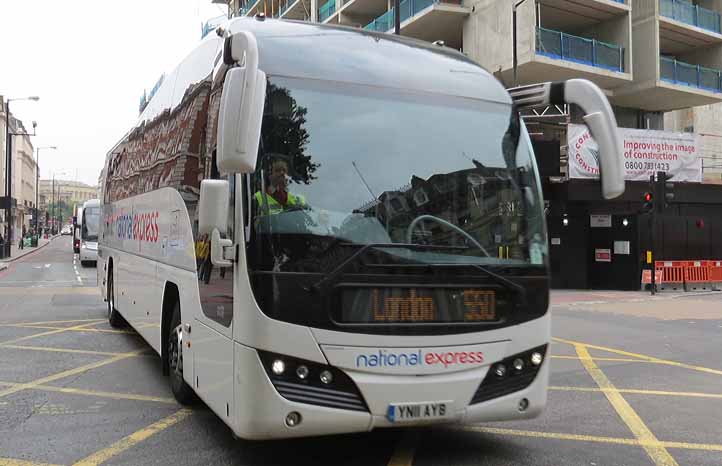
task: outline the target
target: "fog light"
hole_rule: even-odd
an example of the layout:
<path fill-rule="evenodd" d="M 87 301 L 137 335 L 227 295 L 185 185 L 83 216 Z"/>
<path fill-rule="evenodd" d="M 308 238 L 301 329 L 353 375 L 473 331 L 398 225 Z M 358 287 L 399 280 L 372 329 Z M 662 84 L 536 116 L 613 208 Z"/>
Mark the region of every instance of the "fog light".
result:
<path fill-rule="evenodd" d="M 513 362 L 513 366 L 516 371 L 521 371 L 524 367 L 524 361 L 520 358 L 516 358 Z"/>
<path fill-rule="evenodd" d="M 502 364 L 498 364 L 495 369 L 495 374 L 499 377 L 503 377 L 506 373 L 506 367 Z"/>
<path fill-rule="evenodd" d="M 519 411 L 522 412 L 526 411 L 529 405 L 529 403 L 528 399 L 524 398 L 521 400 L 520 400 L 518 408 Z"/>
<path fill-rule="evenodd" d="M 304 365 L 299 365 L 296 371 L 297 376 L 302 380 L 307 378 L 309 373 L 309 372 L 308 368 Z"/>
<path fill-rule="evenodd" d="M 323 370 L 325 371 L 321 372 L 320 377 L 321 382 L 325 384 L 329 384 L 333 381 L 333 377 L 331 372 L 327 370 Z"/>
<path fill-rule="evenodd" d="M 541 364 L 543 359 L 543 358 L 542 354 L 538 352 L 534 352 L 531 356 L 531 361 L 533 365 L 537 366 Z"/>
<path fill-rule="evenodd" d="M 272 364 L 272 372 L 276 375 L 282 375 L 285 370 L 285 364 L 282 360 L 278 359 L 280 360 L 275 360 Z"/>
<path fill-rule="evenodd" d="M 286 416 L 285 421 L 286 425 L 290 427 L 294 427 L 300 424 L 302 420 L 300 413 L 293 411 L 295 412 L 291 412 Z"/>

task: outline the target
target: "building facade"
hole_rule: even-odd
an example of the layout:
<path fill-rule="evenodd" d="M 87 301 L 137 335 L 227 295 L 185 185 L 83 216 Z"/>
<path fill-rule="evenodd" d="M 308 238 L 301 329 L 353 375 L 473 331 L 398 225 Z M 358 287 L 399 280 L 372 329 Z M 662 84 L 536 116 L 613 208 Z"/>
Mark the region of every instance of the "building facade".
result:
<path fill-rule="evenodd" d="M 33 145 L 28 135 L 15 135 L 13 139 L 13 195 L 18 203 L 14 211 L 15 223 L 14 227 L 16 232 L 26 232 L 34 226 L 34 218 L 36 203 L 36 182 L 37 168 Z M 10 128 L 15 128 L 14 133 L 26 133 L 22 123 L 12 118 L 13 124 Z"/>
<path fill-rule="evenodd" d="M 654 259 L 695 259 L 722 258 L 722 246 L 714 239 L 722 236 L 722 104 L 722 41 L 721 26 L 722 0 L 400 0 L 400 34 L 458 49 L 491 72 L 507 87 L 545 81 L 586 78 L 603 88 L 614 108 L 620 128 L 691 132 L 697 135 L 703 161 L 701 183 L 675 183 L 675 201 L 650 228 L 650 216 L 643 211 L 642 194 L 651 188 L 646 181 L 630 181 L 623 198 L 605 202 L 601 197 L 598 180 L 573 179 L 569 175 L 568 124 L 582 122 L 577 108 L 551 107 L 523 115 L 533 139 L 546 195 L 554 285 L 558 287 L 638 289 L 650 244 L 655 243 Z M 268 17 L 303 20 L 356 27 L 372 31 L 393 33 L 395 14 L 392 0 L 211 0 L 228 6 L 229 17 L 263 13 Z M 608 251 L 612 261 L 598 261 L 596 251 Z M 594 225 L 594 218 L 605 220 Z"/>
<path fill-rule="evenodd" d="M 11 136 L 12 148 L 12 180 L 11 187 L 12 221 L 16 239 L 23 232 L 28 230 L 32 227 L 36 204 L 36 186 L 37 166 L 32 142 L 28 133 L 22 122 L 14 117 L 11 112 L 9 119 L 9 133 L 15 133 Z M 5 190 L 6 176 L 6 130 L 7 118 L 4 99 L 0 96 L 2 111 L 0 118 L 0 180 L 2 180 L 2 195 L 6 196 Z M 7 236 L 7 223 L 4 210 L 0 210 L 0 221 L 3 237 Z"/>
<path fill-rule="evenodd" d="M 98 198 L 98 187 L 75 181 L 55 179 L 41 179 L 39 187 L 39 207 L 41 211 L 46 211 L 49 205 L 54 202 L 59 203 L 61 202 L 68 205 L 81 204 L 88 200 Z"/>

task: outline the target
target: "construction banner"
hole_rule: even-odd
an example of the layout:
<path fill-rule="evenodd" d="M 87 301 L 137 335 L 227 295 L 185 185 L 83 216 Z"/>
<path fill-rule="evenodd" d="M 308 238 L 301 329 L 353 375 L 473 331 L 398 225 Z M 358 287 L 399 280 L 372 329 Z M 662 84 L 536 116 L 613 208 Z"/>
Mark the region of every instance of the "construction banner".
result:
<path fill-rule="evenodd" d="M 625 128 L 617 128 L 622 142 L 623 167 L 625 180 L 640 181 L 648 181 L 651 174 L 661 170 L 673 176 L 671 181 L 684 182 L 702 182 L 702 160 L 699 156 L 701 149 L 697 134 L 649 130 L 641 130 Z M 569 169 L 569 178 L 593 179 L 599 178 L 598 147 L 585 125 L 569 124 L 567 133 Z"/>

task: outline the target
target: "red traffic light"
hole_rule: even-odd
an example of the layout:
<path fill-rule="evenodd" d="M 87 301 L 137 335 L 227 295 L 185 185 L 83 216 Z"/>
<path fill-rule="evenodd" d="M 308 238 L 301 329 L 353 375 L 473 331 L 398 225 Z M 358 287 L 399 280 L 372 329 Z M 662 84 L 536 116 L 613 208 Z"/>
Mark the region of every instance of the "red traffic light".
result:
<path fill-rule="evenodd" d="M 651 202 L 653 197 L 651 193 L 649 192 L 645 192 L 643 196 L 644 203 L 645 202 Z"/>

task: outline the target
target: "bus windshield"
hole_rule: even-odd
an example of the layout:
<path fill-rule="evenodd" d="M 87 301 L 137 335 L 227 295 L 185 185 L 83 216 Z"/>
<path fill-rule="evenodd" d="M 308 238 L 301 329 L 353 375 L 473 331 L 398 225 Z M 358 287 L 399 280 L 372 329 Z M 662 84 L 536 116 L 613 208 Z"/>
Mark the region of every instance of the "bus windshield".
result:
<path fill-rule="evenodd" d="M 89 207 L 83 210 L 82 240 L 94 242 L 98 240 L 100 209 L 99 207 Z"/>
<path fill-rule="evenodd" d="M 545 266 L 547 253 L 542 200 L 528 134 L 509 104 L 430 94 L 415 94 L 398 90 L 286 78 L 269 78 L 257 169 L 251 178 L 250 194 L 254 213 L 248 263 L 261 288 L 266 274 L 273 274 L 276 285 L 284 272 L 310 274 L 305 288 L 340 274 L 378 272 L 366 266 L 406 267 L 406 271 L 425 266 L 493 267 L 522 267 Z"/>

